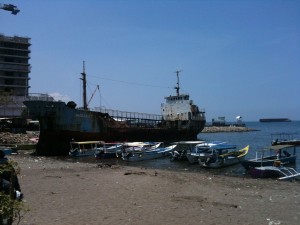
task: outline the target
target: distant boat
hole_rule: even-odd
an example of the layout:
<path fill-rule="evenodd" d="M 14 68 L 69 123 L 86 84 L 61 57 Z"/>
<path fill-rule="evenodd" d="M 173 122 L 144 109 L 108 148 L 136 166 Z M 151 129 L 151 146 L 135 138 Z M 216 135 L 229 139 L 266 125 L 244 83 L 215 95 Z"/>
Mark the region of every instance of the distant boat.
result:
<path fill-rule="evenodd" d="M 291 122 L 291 120 L 287 118 L 264 118 L 259 120 L 261 122 Z"/>

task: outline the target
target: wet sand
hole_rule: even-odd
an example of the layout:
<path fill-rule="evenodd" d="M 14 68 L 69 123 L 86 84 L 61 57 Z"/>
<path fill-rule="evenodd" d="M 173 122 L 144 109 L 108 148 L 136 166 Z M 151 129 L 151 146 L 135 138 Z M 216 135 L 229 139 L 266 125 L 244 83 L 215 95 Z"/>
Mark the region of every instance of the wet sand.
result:
<path fill-rule="evenodd" d="M 21 153 L 9 157 L 17 162 L 21 169 L 20 179 L 21 187 L 25 197 L 24 201 L 30 210 L 22 219 L 20 224 L 29 225 L 42 225 L 95 224 L 110 225 L 122 224 L 135 225 L 139 224 L 152 225 L 178 225 L 201 224 L 212 225 L 216 224 L 227 225 L 231 224 L 268 225 L 292 225 L 300 224 L 300 182 L 286 182 L 269 179 L 258 179 L 213 175 L 213 173 L 203 173 L 179 172 L 164 170 L 158 170 L 127 166 L 71 162 Z"/>

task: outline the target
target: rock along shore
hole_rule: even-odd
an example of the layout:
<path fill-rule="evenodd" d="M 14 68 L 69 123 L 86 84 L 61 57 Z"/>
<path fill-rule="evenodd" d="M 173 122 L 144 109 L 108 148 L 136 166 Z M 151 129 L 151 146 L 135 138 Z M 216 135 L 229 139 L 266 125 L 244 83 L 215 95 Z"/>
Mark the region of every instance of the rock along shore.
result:
<path fill-rule="evenodd" d="M 250 128 L 246 127 L 230 126 L 207 126 L 203 129 L 202 133 L 209 133 L 226 132 L 242 132 L 257 131 L 257 129 Z"/>

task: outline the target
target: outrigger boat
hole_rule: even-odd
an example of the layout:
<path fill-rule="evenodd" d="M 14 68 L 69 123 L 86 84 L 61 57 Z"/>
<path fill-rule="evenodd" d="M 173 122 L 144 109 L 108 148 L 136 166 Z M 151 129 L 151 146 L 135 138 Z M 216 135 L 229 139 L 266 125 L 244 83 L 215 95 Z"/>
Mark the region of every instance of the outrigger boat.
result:
<path fill-rule="evenodd" d="M 205 153 L 212 152 L 212 149 L 218 149 L 220 152 L 221 150 L 223 151 L 231 149 L 236 149 L 236 145 L 231 145 L 221 141 L 215 141 L 211 142 L 206 142 L 198 144 L 190 151 L 186 153 L 188 154 L 186 155 L 189 162 L 193 164 L 194 163 L 199 163 L 199 157 Z"/>
<path fill-rule="evenodd" d="M 102 141 L 87 141 L 81 142 L 71 141 L 70 144 L 70 148 L 69 155 L 75 157 L 95 156 L 95 152 L 99 147 L 103 146 L 104 142 Z"/>
<path fill-rule="evenodd" d="M 265 166 L 273 166 L 273 165 L 275 161 L 280 161 L 282 165 L 286 165 L 288 164 L 295 163 L 296 159 L 296 147 L 292 145 L 274 145 L 276 146 L 271 146 L 256 152 L 256 157 L 251 159 L 245 160 L 241 162 L 242 164 L 245 168 L 247 170 L 252 167 L 252 168 L 256 167 Z"/>
<path fill-rule="evenodd" d="M 79 142 L 74 141 L 70 142 L 70 147 L 69 155 L 75 157 L 80 157 L 93 156 L 97 158 L 116 158 L 118 154 L 120 154 L 122 150 L 123 144 L 121 143 L 106 143 L 102 141 L 91 141 Z"/>
<path fill-rule="evenodd" d="M 100 159 L 111 158 L 115 158 L 119 156 L 117 155 L 120 155 L 125 144 L 123 143 L 108 143 L 104 142 L 104 144 L 96 149 L 94 154 L 96 158 Z"/>
<path fill-rule="evenodd" d="M 217 147 L 211 149 L 211 151 L 205 152 L 200 154 L 199 159 L 199 163 L 201 167 L 214 168 L 219 168 L 232 165 L 237 164 L 243 161 L 248 153 L 249 149 L 249 145 L 244 148 L 239 150 L 233 150 L 223 149 L 225 148 L 218 149 L 218 145 Z"/>
<path fill-rule="evenodd" d="M 130 147 L 123 150 L 122 155 L 122 159 L 125 161 L 140 161 L 152 159 L 156 159 L 160 158 L 167 157 L 169 156 L 171 151 L 176 147 L 176 145 L 172 145 L 165 147 L 162 146 L 162 143 L 158 145 L 155 145 L 149 148 L 145 147 L 140 148 L 134 147 Z"/>
<path fill-rule="evenodd" d="M 181 142 L 177 142 L 171 143 L 177 146 L 170 152 L 170 157 L 171 161 L 178 160 L 187 160 L 187 153 L 192 151 L 195 146 L 199 144 L 206 143 L 203 141 L 179 141 Z"/>
<path fill-rule="evenodd" d="M 271 144 L 274 145 L 290 145 L 299 146 L 300 144 L 300 138 L 296 138 L 293 136 L 297 133 L 275 133 L 271 134 L 272 141 Z"/>
<path fill-rule="evenodd" d="M 295 168 L 282 166 L 280 161 L 275 161 L 274 165 L 273 166 L 269 166 L 251 167 L 249 170 L 249 174 L 254 178 L 277 178 L 280 180 L 295 179 L 293 178 L 300 177 L 300 173 L 293 169 Z"/>

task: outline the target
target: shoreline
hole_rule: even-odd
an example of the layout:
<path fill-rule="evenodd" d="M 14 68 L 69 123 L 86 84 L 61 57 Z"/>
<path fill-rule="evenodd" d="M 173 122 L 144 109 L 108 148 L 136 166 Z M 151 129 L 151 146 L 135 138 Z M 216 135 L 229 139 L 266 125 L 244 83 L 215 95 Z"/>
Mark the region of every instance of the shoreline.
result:
<path fill-rule="evenodd" d="M 222 224 L 286 224 L 293 225 L 299 224 L 300 218 L 300 182 L 285 182 L 269 179 L 257 179 L 225 176 L 208 173 L 151 169 L 146 169 L 142 167 L 122 166 L 118 165 L 98 164 L 64 161 L 51 157 L 32 156 L 25 151 L 20 154 L 8 156 L 18 164 L 22 170 L 19 179 L 25 203 L 30 210 L 21 221 L 22 225 L 49 224 L 105 224 L 128 224 L 133 225 L 144 224 L 148 225 L 205 224 L 209 225 Z"/>

